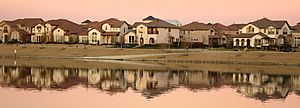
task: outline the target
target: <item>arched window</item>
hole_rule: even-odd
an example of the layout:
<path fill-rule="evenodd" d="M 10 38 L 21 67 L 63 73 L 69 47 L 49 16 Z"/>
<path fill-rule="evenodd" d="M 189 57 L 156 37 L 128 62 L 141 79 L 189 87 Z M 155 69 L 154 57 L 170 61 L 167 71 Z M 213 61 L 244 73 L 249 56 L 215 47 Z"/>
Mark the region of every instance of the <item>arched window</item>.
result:
<path fill-rule="evenodd" d="M 150 44 L 154 44 L 155 43 L 154 38 L 150 38 L 149 41 Z"/>
<path fill-rule="evenodd" d="M 243 38 L 241 41 L 241 46 L 244 46 L 245 44 L 245 40 Z"/>
<path fill-rule="evenodd" d="M 239 46 L 239 39 L 236 39 L 236 46 Z"/>
<path fill-rule="evenodd" d="M 144 45 L 144 40 L 141 36 L 140 41 L 140 45 Z"/>
<path fill-rule="evenodd" d="M 92 35 L 97 35 L 97 33 L 95 32 L 93 32 Z"/>
<path fill-rule="evenodd" d="M 251 43 L 250 39 L 247 39 L 246 43 L 247 42 L 246 46 L 247 44 L 247 47 L 250 47 L 250 41 Z"/>
<path fill-rule="evenodd" d="M 247 32 L 252 33 L 254 32 L 254 28 L 251 26 L 250 25 L 247 29 Z"/>

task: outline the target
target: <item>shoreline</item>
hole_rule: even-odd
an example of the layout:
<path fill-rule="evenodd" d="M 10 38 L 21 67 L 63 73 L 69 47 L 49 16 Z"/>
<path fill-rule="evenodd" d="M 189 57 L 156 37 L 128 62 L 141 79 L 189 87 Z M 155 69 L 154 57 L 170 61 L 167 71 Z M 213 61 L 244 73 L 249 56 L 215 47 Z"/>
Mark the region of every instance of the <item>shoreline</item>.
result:
<path fill-rule="evenodd" d="M 54 45 L 50 46 L 44 45 L 45 48 L 42 48 L 41 45 L 33 44 L 28 44 L 25 49 L 24 46 L 8 45 L 0 45 L 0 57 L 4 58 L 17 59 L 57 59 L 78 60 L 110 60 L 125 61 L 148 62 L 160 62 L 165 63 L 169 62 L 176 63 L 184 63 L 207 64 L 235 64 L 265 66 L 287 66 L 300 67 L 300 53 L 282 53 L 278 52 L 256 51 L 243 52 L 233 51 L 211 51 L 203 49 L 190 49 L 187 51 L 183 49 L 130 49 L 110 48 L 106 48 L 99 46 L 90 46 L 81 45 L 75 48 L 75 47 L 68 45 Z M 16 58 L 14 54 L 14 50 L 17 50 Z"/>

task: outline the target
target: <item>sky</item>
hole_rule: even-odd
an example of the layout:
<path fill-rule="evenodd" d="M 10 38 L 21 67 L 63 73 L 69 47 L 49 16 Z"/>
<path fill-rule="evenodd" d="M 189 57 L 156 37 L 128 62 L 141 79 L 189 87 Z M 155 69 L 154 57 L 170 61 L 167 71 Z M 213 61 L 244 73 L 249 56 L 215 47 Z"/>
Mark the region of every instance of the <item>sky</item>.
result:
<path fill-rule="evenodd" d="M 226 25 L 234 23 L 247 23 L 264 17 L 275 20 L 288 20 L 290 25 L 294 25 L 300 21 L 300 0 L 1 0 L 0 9 L 0 20 L 13 20 L 19 18 L 24 18 L 35 17 L 42 18 L 45 20 L 63 18 L 79 23 L 87 19 L 100 21 L 109 18 L 117 18 L 131 23 L 137 22 L 150 15 L 166 20 L 171 20 L 175 19 L 180 21 L 181 23 L 186 24 L 195 21 L 207 23 L 222 23 Z"/>

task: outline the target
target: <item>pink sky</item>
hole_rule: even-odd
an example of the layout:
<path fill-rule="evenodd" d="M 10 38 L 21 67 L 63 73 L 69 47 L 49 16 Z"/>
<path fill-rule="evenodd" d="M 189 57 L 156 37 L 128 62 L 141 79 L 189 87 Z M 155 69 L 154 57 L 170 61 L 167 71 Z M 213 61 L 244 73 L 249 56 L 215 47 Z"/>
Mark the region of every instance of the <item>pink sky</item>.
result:
<path fill-rule="evenodd" d="M 300 22 L 300 0 L 114 0 L 62 0 L 1 0 L 0 9 L 0 20 L 12 20 L 17 18 L 32 17 L 40 17 L 46 20 L 60 18 L 66 18 L 78 23 L 86 19 L 97 20 L 103 20 L 112 17 L 127 21 L 131 24 L 142 19 L 147 16 L 150 15 L 164 19 L 176 19 L 180 21 L 184 24 L 194 21 L 215 23 L 218 22 L 228 25 L 234 23 L 245 23 L 265 17 L 272 19 L 281 19 L 288 20 L 291 25 L 293 25 Z"/>

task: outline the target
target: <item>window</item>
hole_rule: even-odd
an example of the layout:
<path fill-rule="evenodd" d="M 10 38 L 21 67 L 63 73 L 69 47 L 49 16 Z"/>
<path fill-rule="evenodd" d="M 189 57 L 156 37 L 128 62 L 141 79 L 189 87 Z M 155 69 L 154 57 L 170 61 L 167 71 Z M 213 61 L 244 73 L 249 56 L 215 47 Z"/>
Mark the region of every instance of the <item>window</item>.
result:
<path fill-rule="evenodd" d="M 254 32 L 254 28 L 251 26 L 250 25 L 247 29 L 247 33 L 253 33 Z"/>
<path fill-rule="evenodd" d="M 92 36 L 92 42 L 97 42 L 97 36 Z"/>
<path fill-rule="evenodd" d="M 245 40 L 243 38 L 241 41 L 241 46 L 244 46 L 245 44 Z"/>
<path fill-rule="evenodd" d="M 210 30 L 210 35 L 213 35 L 214 31 L 215 30 Z"/>
<path fill-rule="evenodd" d="M 155 42 L 154 43 L 154 38 L 150 38 L 149 41 L 150 44 L 154 44 Z"/>
<path fill-rule="evenodd" d="M 4 27 L 3 31 L 4 33 L 8 33 L 8 28 L 6 27 Z"/>
<path fill-rule="evenodd" d="M 93 37 L 94 36 L 98 34 L 95 32 L 92 33 Z"/>
<path fill-rule="evenodd" d="M 105 26 L 105 30 L 108 30 L 108 28 L 109 27 Z"/>
<path fill-rule="evenodd" d="M 60 30 L 56 30 L 59 32 L 60 32 Z"/>
<path fill-rule="evenodd" d="M 126 33 L 126 29 L 125 28 L 123 29 L 124 33 Z"/>
<path fill-rule="evenodd" d="M 268 34 L 273 35 L 275 34 L 275 30 L 273 29 L 268 29 Z"/>
<path fill-rule="evenodd" d="M 37 26 L 38 33 L 39 32 L 41 32 L 42 27 L 41 26 Z"/>
<path fill-rule="evenodd" d="M 289 34 L 286 32 L 288 31 L 285 27 L 283 30 L 283 34 L 285 35 Z"/>
<path fill-rule="evenodd" d="M 134 43 L 135 42 L 134 37 L 135 36 L 129 36 L 129 43 Z"/>

